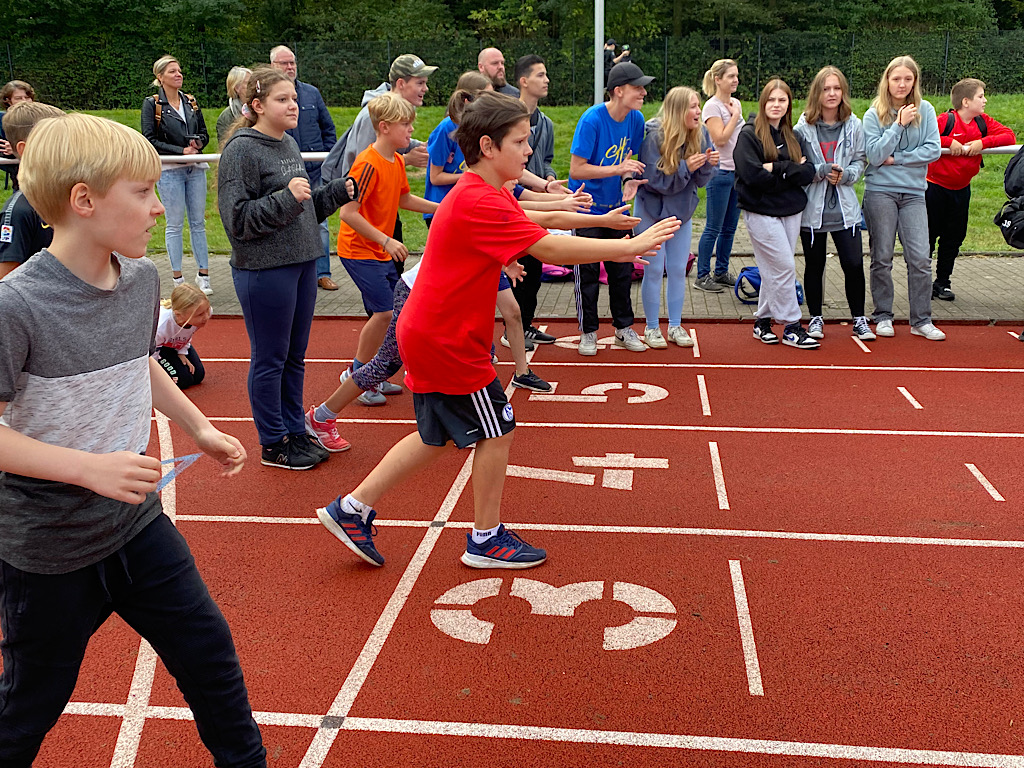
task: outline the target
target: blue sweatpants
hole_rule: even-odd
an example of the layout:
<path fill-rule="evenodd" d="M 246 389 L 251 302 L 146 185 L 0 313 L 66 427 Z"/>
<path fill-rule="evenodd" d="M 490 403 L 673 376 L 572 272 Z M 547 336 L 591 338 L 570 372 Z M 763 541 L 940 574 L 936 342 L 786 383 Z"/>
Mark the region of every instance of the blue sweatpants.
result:
<path fill-rule="evenodd" d="M 233 279 L 250 341 L 250 363 L 248 379 L 248 391 L 253 415 L 261 445 L 269 445 L 281 441 L 285 436 L 305 433 L 303 390 L 304 374 L 304 359 L 314 312 L 317 288 L 316 261 L 312 260 L 304 263 L 262 270 L 232 269 Z"/>

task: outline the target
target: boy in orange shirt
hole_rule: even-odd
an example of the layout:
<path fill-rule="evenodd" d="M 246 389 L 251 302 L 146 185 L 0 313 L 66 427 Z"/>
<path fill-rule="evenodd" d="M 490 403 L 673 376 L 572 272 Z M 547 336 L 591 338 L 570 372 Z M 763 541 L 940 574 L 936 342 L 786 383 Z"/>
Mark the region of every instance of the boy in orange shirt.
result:
<path fill-rule="evenodd" d="M 928 166 L 926 198 L 930 244 L 933 253 L 938 242 L 936 277 L 933 283 L 933 298 L 952 302 L 956 297 L 949 287 L 955 259 L 966 236 L 971 193 L 970 182 L 982 166 L 982 149 L 1015 144 L 1015 133 L 986 114 L 985 83 L 969 77 L 956 83 L 951 90 L 952 109 L 937 118 L 942 147 L 950 150 L 948 155 L 943 155 Z"/>
<path fill-rule="evenodd" d="M 405 171 L 405 158 L 397 151 L 409 146 L 417 109 L 410 102 L 393 92 L 387 92 L 371 100 L 367 107 L 377 135 L 377 140 L 358 155 L 349 173 L 358 183 L 359 198 L 340 208 L 341 223 L 338 240 L 338 253 L 347 272 L 360 291 L 369 319 L 361 331 L 351 373 L 373 357 L 383 340 L 392 316 L 394 287 L 398 279 L 395 261 L 404 262 L 409 254 L 406 245 L 393 237 L 399 208 L 421 213 L 433 214 L 438 204 L 411 194 Z M 382 404 L 383 399 L 379 391 L 365 393 L 358 399 L 364 404 Z M 384 394 L 398 394 L 402 389 L 385 381 L 382 385 Z"/>

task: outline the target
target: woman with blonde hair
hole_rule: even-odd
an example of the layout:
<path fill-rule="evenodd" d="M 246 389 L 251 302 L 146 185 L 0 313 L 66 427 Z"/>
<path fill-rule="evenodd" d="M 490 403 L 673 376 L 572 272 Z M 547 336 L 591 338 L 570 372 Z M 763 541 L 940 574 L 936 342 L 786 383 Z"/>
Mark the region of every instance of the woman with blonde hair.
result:
<path fill-rule="evenodd" d="M 804 283 L 810 317 L 807 334 L 816 339 L 824 339 L 824 323 L 822 315 L 823 290 L 827 240 L 830 234 L 845 276 L 845 291 L 853 322 L 853 334 L 862 340 L 875 340 L 864 313 L 865 291 L 861 229 L 861 208 L 853 186 L 862 175 L 866 164 L 863 129 L 859 118 L 852 113 L 848 82 L 840 69 L 827 65 L 817 73 L 810 87 L 804 112 L 795 128 L 805 155 L 815 170 L 813 182 L 804 190 L 809 200 L 801 220 L 801 237 L 805 259 Z"/>
<path fill-rule="evenodd" d="M 704 75 L 702 89 L 709 98 L 705 103 L 701 117 L 720 156 L 719 172 L 708 182 L 706 198 L 707 208 L 705 226 L 698 245 L 697 276 L 694 287 L 709 292 L 720 292 L 735 284 L 735 278 L 729 270 L 729 261 L 739 217 L 739 210 L 734 186 L 735 178 L 734 149 L 744 123 L 741 102 L 733 96 L 739 84 L 738 66 L 732 59 L 721 59 L 714 62 Z M 711 265 L 712 255 L 715 255 L 714 274 Z"/>
<path fill-rule="evenodd" d="M 191 163 L 164 163 L 157 188 L 166 212 L 165 242 L 171 265 L 174 285 L 182 285 L 183 231 L 186 211 L 188 215 L 191 245 L 197 268 L 196 283 L 204 293 L 211 294 L 205 216 L 208 162 Z M 142 106 L 141 121 L 142 133 L 153 145 L 160 155 L 199 155 L 210 140 L 202 112 L 193 96 L 181 91 L 183 76 L 180 64 L 174 56 L 164 55 L 153 64 L 154 79 L 152 85 L 158 89 L 157 94 L 145 99 Z"/>
<path fill-rule="evenodd" d="M 944 340 L 945 334 L 933 325 L 931 315 L 932 282 L 926 200 L 928 164 L 940 158 L 941 146 L 935 111 L 931 104 L 922 98 L 919 67 L 910 56 L 898 56 L 889 63 L 880 79 L 877 96 L 864 116 L 865 147 L 868 164 L 863 205 L 868 227 L 871 257 L 871 291 L 874 308 L 875 334 L 884 337 L 894 337 L 892 272 L 895 238 L 899 234 L 907 267 L 911 333 L 932 340 Z"/>
<path fill-rule="evenodd" d="M 701 125 L 701 106 L 698 94 L 689 87 L 674 87 L 668 93 L 656 117 L 647 122 L 639 159 L 644 165 L 643 178 L 648 182 L 638 188 L 635 212 L 641 220 L 638 231 L 644 231 L 666 217 L 675 216 L 682 222 L 680 229 L 650 260 L 644 271 L 641 294 L 646 321 L 643 343 L 652 348 L 668 348 L 660 329 L 660 313 L 662 276 L 667 274 L 666 295 L 668 322 L 668 340 L 682 347 L 693 347 L 693 341 L 680 322 L 685 293 L 686 269 L 692 238 L 692 216 L 698 202 L 697 188 L 705 186 L 714 177 L 720 157 L 706 128 Z"/>
<path fill-rule="evenodd" d="M 797 298 L 794 252 L 800 229 L 801 215 L 808 201 L 803 187 L 813 182 L 815 168 L 805 161 L 799 140 L 792 128 L 792 94 L 788 84 L 777 78 L 767 82 L 760 96 L 758 113 L 754 122 L 743 126 L 734 154 L 738 203 L 742 209 L 761 279 L 753 336 L 766 344 L 777 344 L 780 339 L 771 328 L 773 319 L 783 324 L 782 343 L 801 349 L 816 349 L 821 345 L 808 335 L 800 322 L 801 313 Z"/>
<path fill-rule="evenodd" d="M 246 88 L 251 71 L 248 67 L 235 66 L 230 69 L 226 79 L 226 88 L 229 101 L 228 107 L 223 110 L 216 122 L 218 145 L 223 146 L 226 141 L 230 127 L 247 109 L 244 102 Z"/>

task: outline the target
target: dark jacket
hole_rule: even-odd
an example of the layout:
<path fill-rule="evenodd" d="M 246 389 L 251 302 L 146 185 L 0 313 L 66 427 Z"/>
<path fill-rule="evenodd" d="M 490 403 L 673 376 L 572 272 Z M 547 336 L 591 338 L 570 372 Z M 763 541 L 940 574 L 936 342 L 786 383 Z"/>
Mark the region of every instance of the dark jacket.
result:
<path fill-rule="evenodd" d="M 336 142 L 337 138 L 335 126 L 320 92 L 317 88 L 309 84 L 296 80 L 294 84 L 296 89 L 299 108 L 298 127 L 287 132 L 296 142 L 301 152 L 329 152 Z M 312 186 L 317 186 L 321 181 L 320 162 L 312 162 L 305 165 Z"/>
<path fill-rule="evenodd" d="M 778 158 L 772 162 L 773 167 L 771 172 L 764 170 L 765 157 L 763 146 L 756 136 L 754 122 L 750 121 L 742 127 L 733 155 L 736 168 L 735 185 L 740 209 L 754 213 L 775 217 L 784 217 L 803 212 L 808 199 L 802 188 L 813 181 L 815 172 L 813 164 L 791 160 L 785 141 L 778 129 L 772 128 L 771 133 L 778 151 Z"/>
<path fill-rule="evenodd" d="M 209 143 L 209 135 L 201 109 L 194 110 L 184 92 L 179 93 L 185 114 L 184 123 L 177 111 L 171 107 L 167 100 L 164 90 L 160 88 L 155 96 L 147 97 L 142 104 L 141 123 L 142 133 L 154 146 L 160 155 L 181 155 L 190 142 L 185 135 L 198 135 L 201 149 Z M 161 106 L 161 118 L 157 127 L 155 116 L 157 99 Z"/>

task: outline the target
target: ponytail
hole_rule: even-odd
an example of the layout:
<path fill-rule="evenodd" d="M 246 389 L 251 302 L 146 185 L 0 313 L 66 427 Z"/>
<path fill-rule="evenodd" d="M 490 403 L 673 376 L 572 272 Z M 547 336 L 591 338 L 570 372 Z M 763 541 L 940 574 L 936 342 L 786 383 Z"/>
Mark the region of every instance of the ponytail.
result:
<path fill-rule="evenodd" d="M 280 82 L 287 80 L 287 76 L 280 71 L 267 66 L 263 66 L 253 70 L 249 77 L 241 114 L 228 128 L 223 138 L 218 139 L 222 147 L 236 131 L 242 128 L 254 128 L 258 119 L 258 115 L 252 105 L 255 100 L 261 100 L 265 98 L 273 86 Z"/>
<path fill-rule="evenodd" d="M 719 59 L 714 62 L 709 69 L 705 72 L 702 83 L 702 90 L 706 96 L 710 97 L 715 95 L 717 91 L 717 86 L 716 79 L 721 79 L 731 67 L 737 67 L 736 61 L 730 59 Z"/>

